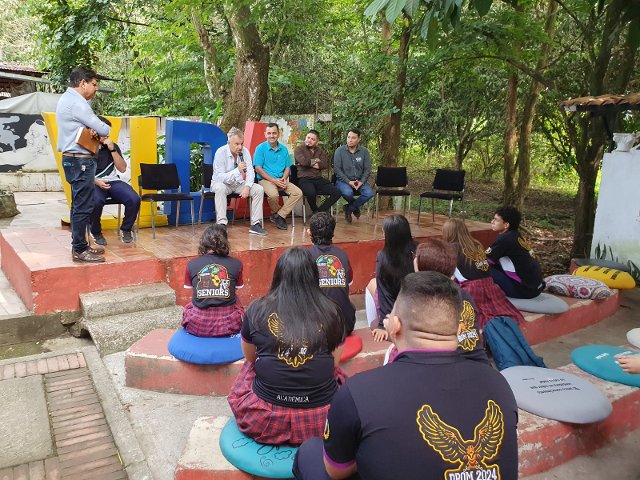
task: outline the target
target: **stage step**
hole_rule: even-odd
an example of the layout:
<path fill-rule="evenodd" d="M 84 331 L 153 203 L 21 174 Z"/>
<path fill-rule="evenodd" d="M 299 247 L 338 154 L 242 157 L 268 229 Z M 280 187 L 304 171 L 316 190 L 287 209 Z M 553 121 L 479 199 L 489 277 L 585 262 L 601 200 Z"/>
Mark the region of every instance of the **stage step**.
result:
<path fill-rule="evenodd" d="M 130 387 L 161 392 L 196 395 L 215 395 L 226 396 L 234 380 L 242 365 L 242 361 L 221 365 L 194 365 L 179 361 L 169 354 L 167 347 L 169 341 L 175 330 L 153 330 L 129 348 L 125 356 L 126 384 Z M 527 322 L 521 327 L 531 346 L 543 342 L 597 323 L 616 312 L 621 298 L 617 294 L 607 300 L 598 301 L 566 299 L 571 306 L 568 312 L 558 315 L 544 315 L 524 313 Z M 350 375 L 381 366 L 389 343 L 385 342 L 381 343 L 374 342 L 369 328 L 357 328 L 354 333 L 363 339 L 363 349 L 357 356 L 341 364 L 345 371 Z"/>
<path fill-rule="evenodd" d="M 80 295 L 81 310 L 83 317 L 79 323 L 79 328 L 89 332 L 101 356 L 125 350 L 149 332 L 158 328 L 179 328 L 182 317 L 183 306 L 176 306 L 176 298 L 175 291 L 164 282 L 155 284 L 134 286 L 83 294 Z"/>
<path fill-rule="evenodd" d="M 590 453 L 609 444 L 640 427 L 640 417 L 636 414 L 640 406 L 640 389 L 619 384 L 603 381 L 584 372 L 574 365 L 570 364 L 559 369 L 588 379 L 610 399 L 613 405 L 613 413 L 605 420 L 595 424 L 581 426 L 563 423 L 539 417 L 522 410 L 519 411 L 518 440 L 519 448 L 519 476 L 522 478 L 542 472 L 569 461 L 577 456 Z M 229 417 L 223 416 L 218 417 L 202 417 L 196 420 L 193 426 L 175 472 L 176 480 L 214 479 L 243 480 L 254 478 L 247 474 L 237 470 L 224 459 L 219 448 L 219 435 Z"/>
<path fill-rule="evenodd" d="M 551 315 L 535 314 L 527 312 L 523 312 L 526 322 L 520 327 L 530 345 L 536 345 L 598 323 L 602 320 L 611 316 L 617 311 L 620 305 L 621 297 L 619 290 L 614 290 L 615 294 L 606 299 L 597 301 L 560 297 L 564 301 L 569 304 L 569 310 L 563 314 Z"/>
<path fill-rule="evenodd" d="M 125 360 L 126 386 L 160 392 L 195 395 L 207 395 L 226 396 L 243 364 L 243 360 L 229 364 L 215 365 L 197 365 L 179 361 L 168 352 L 168 343 L 176 329 L 157 329 L 150 332 L 134 344 L 126 351 Z M 344 369 L 349 375 L 380 366 L 389 343 L 374 343 L 368 328 L 355 330 L 354 333 L 363 339 L 363 351 L 355 357 L 341 364 Z"/>
<path fill-rule="evenodd" d="M 158 309 L 176 305 L 176 293 L 167 283 L 156 283 L 154 284 L 125 287 L 109 290 L 80 294 L 80 300 L 82 315 L 87 321 L 95 318 Z"/>
<path fill-rule="evenodd" d="M 602 422 L 586 425 L 574 425 L 547 419 L 519 410 L 518 438 L 519 446 L 519 472 L 521 477 L 537 474 L 567 462 L 580 455 L 588 454 L 613 442 L 640 428 L 640 417 L 638 413 L 640 406 L 640 389 L 599 379 L 583 371 L 574 364 L 570 364 L 559 369 L 583 378 L 591 382 L 609 398 L 613 406 L 612 414 Z"/>
<path fill-rule="evenodd" d="M 82 320 L 82 324 L 89 332 L 101 356 L 126 350 L 133 344 L 155 329 L 162 328 L 179 328 L 182 318 L 183 307 L 174 305 L 145 311 L 139 311 Z"/>
<path fill-rule="evenodd" d="M 201 417 L 195 421 L 175 470 L 175 480 L 249 480 L 256 477 L 238 470 L 225 459 L 219 447 L 219 440 L 220 434 L 229 417 L 224 416 L 216 417 Z"/>

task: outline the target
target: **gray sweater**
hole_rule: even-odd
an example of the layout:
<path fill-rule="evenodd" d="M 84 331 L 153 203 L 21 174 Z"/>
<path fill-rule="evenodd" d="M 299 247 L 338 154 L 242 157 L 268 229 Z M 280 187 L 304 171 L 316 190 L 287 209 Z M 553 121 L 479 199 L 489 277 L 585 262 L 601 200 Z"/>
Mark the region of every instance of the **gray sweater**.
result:
<path fill-rule="evenodd" d="M 345 144 L 336 149 L 334 156 L 334 169 L 337 179 L 345 183 L 357 179 L 366 184 L 372 168 L 369 152 L 365 147 L 359 145 L 354 153 L 351 153 Z"/>

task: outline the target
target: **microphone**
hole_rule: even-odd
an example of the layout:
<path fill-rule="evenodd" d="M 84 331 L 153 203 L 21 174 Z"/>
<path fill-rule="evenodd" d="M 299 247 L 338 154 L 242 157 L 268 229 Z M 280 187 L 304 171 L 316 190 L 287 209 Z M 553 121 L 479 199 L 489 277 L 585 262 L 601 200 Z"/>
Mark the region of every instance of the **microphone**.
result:
<path fill-rule="evenodd" d="M 238 154 L 239 162 L 244 162 L 243 155 L 242 151 Z M 242 170 L 245 174 L 247 172 L 247 168 L 246 167 Z"/>

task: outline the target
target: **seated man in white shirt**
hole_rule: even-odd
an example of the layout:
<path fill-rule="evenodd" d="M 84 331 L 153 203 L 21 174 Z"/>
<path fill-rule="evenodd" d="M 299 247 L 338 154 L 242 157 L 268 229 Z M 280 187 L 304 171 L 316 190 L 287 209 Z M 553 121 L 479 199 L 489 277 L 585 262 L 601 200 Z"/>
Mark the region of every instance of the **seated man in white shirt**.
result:
<path fill-rule="evenodd" d="M 264 189 L 258 184 L 254 183 L 255 175 L 249 151 L 243 147 L 244 136 L 242 130 L 232 126 L 227 135 L 228 143 L 218 149 L 215 153 L 213 163 L 213 173 L 211 191 L 215 193 L 216 222 L 225 226 L 228 222 L 226 214 L 227 210 L 227 195 L 237 192 L 243 200 L 251 196 L 250 224 L 249 234 L 264 236 L 266 232 L 262 226 Z"/>

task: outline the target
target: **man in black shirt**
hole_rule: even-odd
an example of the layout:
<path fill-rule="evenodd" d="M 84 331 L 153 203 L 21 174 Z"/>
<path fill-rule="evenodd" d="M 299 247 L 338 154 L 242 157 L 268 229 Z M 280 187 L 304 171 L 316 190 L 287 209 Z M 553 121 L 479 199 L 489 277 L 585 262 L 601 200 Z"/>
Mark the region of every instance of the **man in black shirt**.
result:
<path fill-rule="evenodd" d="M 430 478 L 449 480 L 473 478 L 513 480 L 518 476 L 517 424 L 517 406 L 509 385 L 501 374 L 484 363 L 465 360 L 456 350 L 458 343 L 458 321 L 462 304 L 459 291 L 453 282 L 444 275 L 434 272 L 418 272 L 405 276 L 393 310 L 385 322 L 388 335 L 401 352 L 395 360 L 383 367 L 359 374 L 349 379 L 336 393 L 331 404 L 323 438 L 310 439 L 299 448 L 292 473 L 299 479 L 322 479 L 363 478 L 369 480 L 396 478 L 406 480 Z"/>
<path fill-rule="evenodd" d="M 489 271 L 494 281 L 505 293 L 508 297 L 528 299 L 538 296 L 545 289 L 541 268 L 533 253 L 530 245 L 521 235 L 519 229 L 521 218 L 520 212 L 514 207 L 505 206 L 496 210 L 494 217 L 491 221 L 492 230 L 500 233 L 495 241 L 486 251 L 486 255 L 491 267 Z"/>
<path fill-rule="evenodd" d="M 97 154 L 96 163 L 96 172 L 94 182 L 94 207 L 90 219 L 90 231 L 97 245 L 107 245 L 107 241 L 102 233 L 101 222 L 102 211 L 108 198 L 124 205 L 124 217 L 120 227 L 123 243 L 129 243 L 133 242 L 132 228 L 137 217 L 140 206 L 140 197 L 127 182 L 121 180 L 119 174 L 126 172 L 127 164 L 118 145 L 107 137 L 101 137 L 102 144 Z M 111 127 L 111 122 L 104 117 L 98 116 L 105 123 Z"/>

